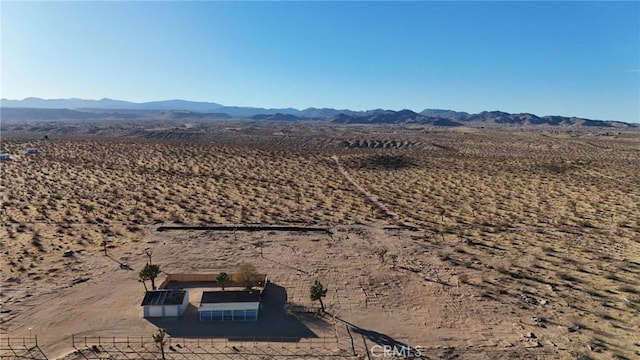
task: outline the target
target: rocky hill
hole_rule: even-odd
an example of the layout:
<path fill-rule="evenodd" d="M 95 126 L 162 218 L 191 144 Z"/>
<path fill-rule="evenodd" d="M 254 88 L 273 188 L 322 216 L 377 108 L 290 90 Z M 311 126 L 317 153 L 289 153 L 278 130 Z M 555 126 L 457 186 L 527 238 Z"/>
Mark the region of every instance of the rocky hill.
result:
<path fill-rule="evenodd" d="M 513 114 L 500 111 L 485 111 L 475 114 L 450 110 L 434 109 L 425 109 L 419 113 L 406 109 L 398 111 L 379 109 L 365 111 L 341 110 L 326 108 L 309 108 L 302 110 L 291 108 L 276 108 L 270 109 L 251 107 L 226 106 L 210 102 L 195 102 L 183 100 L 172 100 L 137 103 L 108 99 L 94 100 L 72 99 L 49 99 L 27 98 L 22 100 L 14 100 L 2 99 L 0 110 L 0 120 L 8 121 L 123 119 L 163 119 L 170 120 L 244 119 L 274 121 L 299 121 L 303 120 L 326 121 L 337 124 L 415 124 L 450 127 L 463 126 L 551 126 L 578 127 L 633 128 L 639 128 L 640 124 L 634 124 L 617 121 L 608 121 L 560 116 L 539 116 L 528 113 Z"/>

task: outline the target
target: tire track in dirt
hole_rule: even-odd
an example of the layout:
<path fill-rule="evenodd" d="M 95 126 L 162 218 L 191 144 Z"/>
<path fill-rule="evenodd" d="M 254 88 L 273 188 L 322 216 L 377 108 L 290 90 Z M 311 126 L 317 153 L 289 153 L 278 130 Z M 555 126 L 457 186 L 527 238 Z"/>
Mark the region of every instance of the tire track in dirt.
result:
<path fill-rule="evenodd" d="M 637 186 L 634 184 L 629 181 L 622 179 L 615 178 L 611 176 L 602 173 L 593 169 L 585 169 L 586 173 L 598 177 L 600 177 L 609 179 L 619 183 L 620 184 Z"/>
<path fill-rule="evenodd" d="M 340 162 L 338 157 L 335 155 L 331 157 L 335 162 L 337 166 L 339 171 L 349 183 L 350 183 L 375 206 L 381 210 L 387 217 L 391 218 L 393 223 L 400 226 L 412 226 L 414 225 L 407 224 L 400 219 L 399 215 L 391 210 L 383 203 L 373 194 L 364 188 L 353 179 L 344 168 Z"/>

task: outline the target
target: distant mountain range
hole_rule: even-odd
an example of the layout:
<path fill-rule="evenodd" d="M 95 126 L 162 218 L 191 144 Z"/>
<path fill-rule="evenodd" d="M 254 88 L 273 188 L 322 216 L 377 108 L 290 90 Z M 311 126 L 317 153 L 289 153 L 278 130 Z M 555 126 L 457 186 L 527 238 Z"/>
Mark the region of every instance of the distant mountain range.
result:
<path fill-rule="evenodd" d="M 162 119 L 228 119 L 237 118 L 270 121 L 302 121 L 319 120 L 342 124 L 419 124 L 450 127 L 488 124 L 495 125 L 523 125 L 577 126 L 614 127 L 620 128 L 631 127 L 640 127 L 640 125 L 614 121 L 593 120 L 574 117 L 552 116 L 537 116 L 529 113 L 513 114 L 497 111 L 487 111 L 476 114 L 449 110 L 425 109 L 419 113 L 409 110 L 396 111 L 379 109 L 366 111 L 341 110 L 328 108 L 309 108 L 302 110 L 291 108 L 281 108 L 271 109 L 248 107 L 226 106 L 211 102 L 197 102 L 182 100 L 171 100 L 137 103 L 104 98 L 99 100 L 73 99 L 44 99 L 31 97 L 20 100 L 1 99 L 0 119 L 8 121 L 45 120 L 60 120 L 139 119 L 151 118 Z"/>

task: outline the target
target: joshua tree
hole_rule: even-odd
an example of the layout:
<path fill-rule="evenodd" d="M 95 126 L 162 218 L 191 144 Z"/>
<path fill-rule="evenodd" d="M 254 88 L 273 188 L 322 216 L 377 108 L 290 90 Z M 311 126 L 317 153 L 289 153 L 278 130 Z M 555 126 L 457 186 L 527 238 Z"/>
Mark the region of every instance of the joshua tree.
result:
<path fill-rule="evenodd" d="M 226 290 L 225 289 L 225 285 L 230 279 L 229 275 L 225 272 L 221 272 L 216 276 L 216 280 L 220 285 L 222 287 L 222 291 Z"/>
<path fill-rule="evenodd" d="M 164 328 L 160 328 L 157 333 L 152 335 L 154 341 L 159 348 L 160 348 L 161 352 L 162 359 L 165 360 L 165 354 L 164 350 L 165 340 L 166 331 Z"/>
<path fill-rule="evenodd" d="M 146 285 L 146 280 L 148 280 L 147 278 L 143 278 L 143 276 L 142 271 L 139 276 L 139 280 L 138 281 L 142 283 L 143 283 L 144 289 L 145 287 L 145 292 L 149 291 L 148 290 L 147 286 Z"/>
<path fill-rule="evenodd" d="M 258 241 L 260 242 L 255 243 L 255 246 L 260 249 L 260 256 L 264 258 L 263 253 L 264 242 L 262 241 Z"/>
<path fill-rule="evenodd" d="M 324 303 L 323 305 L 322 298 L 326 296 L 328 289 L 323 286 L 319 281 L 320 280 L 315 280 L 310 289 L 310 299 L 313 301 L 319 301 L 320 303 L 321 308 L 322 312 L 325 312 Z"/>
<path fill-rule="evenodd" d="M 233 281 L 242 285 L 246 288 L 250 289 L 257 284 L 256 283 L 260 281 L 258 272 L 253 264 L 243 261 L 238 265 L 234 274 L 233 275 Z"/>
<path fill-rule="evenodd" d="M 149 263 L 145 265 L 145 267 L 140 271 L 139 276 L 140 280 L 144 281 L 149 280 L 151 281 L 153 291 L 154 290 L 156 290 L 155 280 L 160 273 L 161 271 L 159 265 L 154 265 Z M 146 290 L 146 286 L 145 284 L 145 288 Z"/>
<path fill-rule="evenodd" d="M 398 255 L 396 254 L 392 254 L 388 256 L 391 258 L 392 264 L 392 269 L 395 270 L 397 263 L 397 259 Z"/>
<path fill-rule="evenodd" d="M 374 251 L 374 255 L 375 253 L 378 257 L 381 263 L 385 264 L 385 260 L 384 258 L 387 252 L 387 250 L 383 248 L 379 248 L 375 250 Z"/>
<path fill-rule="evenodd" d="M 145 253 L 149 259 L 148 264 L 152 264 L 152 251 L 148 248 L 144 249 Z"/>

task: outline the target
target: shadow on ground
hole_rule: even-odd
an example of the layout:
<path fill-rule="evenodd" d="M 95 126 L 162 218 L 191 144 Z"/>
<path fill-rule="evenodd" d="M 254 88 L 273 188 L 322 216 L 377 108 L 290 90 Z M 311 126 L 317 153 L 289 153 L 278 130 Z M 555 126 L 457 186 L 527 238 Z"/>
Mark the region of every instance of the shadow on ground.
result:
<path fill-rule="evenodd" d="M 367 346 L 367 350 L 374 358 L 382 356 L 404 358 L 429 360 L 426 356 L 421 353 L 420 346 L 416 347 L 413 347 L 408 344 L 399 341 L 385 334 L 383 334 L 373 330 L 364 329 L 345 320 L 336 316 L 335 319 L 347 325 L 351 330 L 353 337 L 361 336 Z"/>
<path fill-rule="evenodd" d="M 347 167 L 352 168 L 363 168 L 373 170 L 397 170 L 411 168 L 417 166 L 414 160 L 409 157 L 401 155 L 377 155 L 368 157 L 361 158 L 355 163 L 346 162 Z"/>
<path fill-rule="evenodd" d="M 229 322 L 199 321 L 198 308 L 191 303 L 181 318 L 150 318 L 146 319 L 157 327 L 166 329 L 169 336 L 191 338 L 199 337 L 206 338 L 226 338 L 230 340 L 243 340 L 270 341 L 284 341 L 291 342 L 298 341 L 302 338 L 314 338 L 318 336 L 303 323 L 299 318 L 285 311 L 285 306 L 287 295 L 285 288 L 273 283 L 268 283 L 263 293 L 258 321 L 252 322 Z"/>

